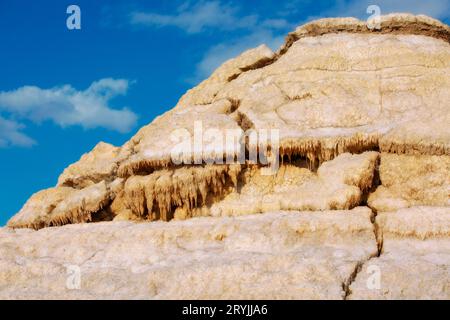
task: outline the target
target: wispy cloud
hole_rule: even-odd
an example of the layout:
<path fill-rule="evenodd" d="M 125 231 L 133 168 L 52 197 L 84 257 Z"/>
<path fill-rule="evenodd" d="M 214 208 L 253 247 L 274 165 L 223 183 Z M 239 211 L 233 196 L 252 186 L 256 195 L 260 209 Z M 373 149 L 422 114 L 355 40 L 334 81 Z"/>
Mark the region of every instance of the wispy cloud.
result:
<path fill-rule="evenodd" d="M 199 33 L 207 29 L 230 30 L 234 30 L 252 27 L 257 22 L 258 18 L 256 15 L 239 15 L 239 10 L 229 4 L 225 4 L 218 1 L 201 1 L 193 5 L 187 2 L 179 6 L 174 14 L 162 14 L 151 12 L 144 12 L 136 11 L 131 14 L 131 24 L 155 27 L 163 27 L 170 26 L 177 27 L 188 33 Z"/>
<path fill-rule="evenodd" d="M 127 108 L 115 109 L 109 106 L 110 100 L 116 96 L 126 94 L 129 86 L 129 80 L 106 78 L 93 82 L 86 90 L 80 91 L 68 85 L 45 89 L 34 86 L 24 86 L 15 90 L 0 92 L 0 112 L 8 113 L 16 119 L 26 119 L 38 123 L 49 120 L 62 127 L 79 125 L 87 129 L 101 127 L 121 132 L 127 132 L 136 124 L 137 116 Z M 28 145 L 32 144 L 32 140 L 19 132 L 24 127 L 19 123 L 1 117 L 0 144 Z"/>
<path fill-rule="evenodd" d="M 14 146 L 29 147 L 35 144 L 34 140 L 22 132 L 21 131 L 25 126 L 15 121 L 6 119 L 0 116 L 0 147 Z"/>
<path fill-rule="evenodd" d="M 242 30 L 252 30 L 255 28 L 260 28 L 281 29 L 290 26 L 289 22 L 285 18 L 262 19 L 259 15 L 254 13 L 246 15 L 242 14 L 242 11 L 240 7 L 231 3 L 225 3 L 218 0 L 213 1 L 199 1 L 194 4 L 190 2 L 185 2 L 177 7 L 174 13 L 170 14 L 162 14 L 154 12 L 140 11 L 135 11 L 130 14 L 130 22 L 131 24 L 157 28 L 170 26 L 179 28 L 189 34 L 193 34 L 213 30 L 227 31 Z"/>
<path fill-rule="evenodd" d="M 201 1 L 194 4 L 187 2 L 180 5 L 170 14 L 163 14 L 152 12 L 135 11 L 129 16 L 132 24 L 155 28 L 170 26 L 180 28 L 188 34 L 198 34 L 207 31 L 215 30 L 220 31 L 239 31 L 238 33 L 228 34 L 227 40 L 213 45 L 196 65 L 196 69 L 193 76 L 187 80 L 192 83 L 196 83 L 208 76 L 212 71 L 225 61 L 250 48 L 255 47 L 263 43 L 274 49 L 280 45 L 285 32 L 294 27 L 286 19 L 278 17 L 272 18 L 261 18 L 257 13 L 243 14 L 239 6 L 230 2 L 217 1 Z"/>

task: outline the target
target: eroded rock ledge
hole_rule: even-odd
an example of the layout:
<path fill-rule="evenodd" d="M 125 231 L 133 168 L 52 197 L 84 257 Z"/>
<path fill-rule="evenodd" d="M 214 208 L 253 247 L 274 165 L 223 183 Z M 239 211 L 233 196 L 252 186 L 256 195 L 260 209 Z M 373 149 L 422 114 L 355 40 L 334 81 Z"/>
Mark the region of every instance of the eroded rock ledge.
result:
<path fill-rule="evenodd" d="M 285 53 L 294 42 L 304 37 L 314 37 L 332 33 L 357 33 L 361 34 L 368 33 L 391 34 L 402 34 L 423 35 L 440 39 L 450 43 L 450 29 L 448 25 L 444 24 L 439 21 L 424 15 L 419 15 L 415 16 L 408 14 L 388 14 L 380 17 L 380 29 L 369 28 L 367 21 L 362 21 L 355 18 L 327 18 L 314 21 L 299 27 L 293 32 L 289 33 L 284 44 L 279 50 L 279 54 Z M 375 20 L 370 21 L 375 23 Z"/>

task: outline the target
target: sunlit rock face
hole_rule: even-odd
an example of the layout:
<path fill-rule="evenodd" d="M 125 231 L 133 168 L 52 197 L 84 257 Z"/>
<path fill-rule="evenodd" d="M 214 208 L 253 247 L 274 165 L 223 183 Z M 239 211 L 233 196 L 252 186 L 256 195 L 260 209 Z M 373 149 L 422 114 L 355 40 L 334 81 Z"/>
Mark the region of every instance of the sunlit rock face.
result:
<path fill-rule="evenodd" d="M 34 194 L 0 232 L 0 298 L 139 298 L 162 299 L 192 298 L 245 299 L 450 298 L 450 27 L 429 17 L 396 14 L 381 17 L 380 29 L 372 30 L 362 21 L 351 18 L 318 20 L 296 28 L 276 53 L 262 45 L 224 63 L 207 79 L 181 97 L 176 106 L 141 129 L 122 147 L 101 143 L 62 173 L 56 186 Z M 67 267 L 81 277 L 73 288 L 68 284 Z M 255 133 L 277 133 L 263 144 L 251 136 Z M 237 147 L 226 140 L 231 136 L 238 141 Z M 180 150 L 180 136 L 189 138 Z"/>

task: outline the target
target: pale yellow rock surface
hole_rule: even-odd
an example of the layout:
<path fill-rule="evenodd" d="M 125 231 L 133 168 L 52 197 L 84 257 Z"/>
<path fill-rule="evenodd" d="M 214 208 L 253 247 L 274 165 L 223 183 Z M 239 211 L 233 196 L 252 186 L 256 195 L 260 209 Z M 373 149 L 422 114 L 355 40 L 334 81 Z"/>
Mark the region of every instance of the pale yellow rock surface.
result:
<path fill-rule="evenodd" d="M 342 299 L 345 294 L 343 288 L 358 263 L 367 260 L 377 252 L 373 226 L 370 220 L 372 213 L 368 208 L 356 208 L 350 211 L 302 212 L 278 212 L 234 218 L 195 218 L 184 221 L 144 223 L 118 222 L 107 222 L 92 224 L 78 224 L 32 231 L 25 229 L 12 230 L 0 229 L 0 299 L 29 298 L 33 299 L 108 298 L 181 299 Z M 67 289 L 66 284 L 69 275 L 66 270 L 75 270 L 78 266 L 81 273 L 80 289 Z"/>
<path fill-rule="evenodd" d="M 56 206 L 49 216 L 48 225 L 60 225 L 68 223 L 73 223 L 86 222 L 92 220 L 92 215 L 98 212 L 106 206 L 110 201 L 110 194 L 105 182 L 103 181 L 93 185 L 73 192 Z"/>
<path fill-rule="evenodd" d="M 367 152 L 359 155 L 342 154 L 330 161 L 324 162 L 315 173 L 308 169 L 292 165 L 282 165 L 275 175 L 263 175 L 260 168 L 251 168 L 246 171 L 243 180 L 243 186 L 226 196 L 223 201 L 215 202 L 211 208 L 211 215 L 218 216 L 240 215 L 280 210 L 315 210 L 348 209 L 355 207 L 362 201 L 363 191 L 371 188 L 378 159 L 378 152 Z"/>
<path fill-rule="evenodd" d="M 101 142 L 90 152 L 82 156 L 80 160 L 66 168 L 59 178 L 58 181 L 58 185 L 63 186 L 70 186 L 78 188 L 83 188 L 102 181 L 111 179 L 115 174 L 118 167 L 117 163 L 119 160 L 118 156 L 120 149 L 109 144 Z"/>
<path fill-rule="evenodd" d="M 15 228 L 28 226 L 29 227 L 37 228 L 45 226 L 48 220 L 48 217 L 57 205 L 76 190 L 68 187 L 57 187 L 40 191 L 35 194 L 28 200 L 20 211 L 8 221 L 8 226 Z"/>
<path fill-rule="evenodd" d="M 214 71 L 210 77 L 202 82 L 196 87 L 190 90 L 180 98 L 177 107 L 183 108 L 188 106 L 209 104 L 217 94 L 227 83 L 236 78 L 241 74 L 249 70 L 260 68 L 269 63 L 274 59 L 275 55 L 265 44 L 260 46 L 246 51 L 237 57 L 227 61 Z"/>
<path fill-rule="evenodd" d="M 370 30 L 365 22 L 352 18 L 324 19 L 305 24 L 288 35 L 282 47 L 276 53 L 262 45 L 226 62 L 207 79 L 183 95 L 175 107 L 142 128 L 120 148 L 102 142 L 62 173 L 56 187 L 36 193 L 0 232 L 0 298 L 106 298 L 193 299 L 334 298 L 430 298 L 449 299 L 450 238 L 449 229 L 450 183 L 450 27 L 429 17 L 396 14 L 381 17 L 381 30 Z M 250 131 L 261 133 L 270 129 L 276 130 L 281 140 L 270 140 L 269 145 L 251 139 Z M 74 267 L 81 272 L 81 290 L 68 290 L 67 282 Z M 371 273 L 377 265 L 381 273 L 381 287 L 374 291 Z M 250 155 L 258 151 L 269 163 L 254 163 Z M 268 176 L 268 165 L 276 164 L 278 147 L 280 168 Z M 230 131 L 241 145 L 229 145 L 225 140 Z M 224 159 L 241 160 L 245 162 L 222 164 Z M 180 140 L 189 141 L 180 148 Z"/>
<path fill-rule="evenodd" d="M 424 15 L 414 15 L 402 13 L 395 13 L 393 14 L 383 15 L 379 17 L 380 29 L 370 29 L 367 22 L 376 23 L 376 19 L 367 21 L 362 21 L 355 18 L 328 18 L 316 20 L 296 28 L 296 30 L 288 34 L 285 43 L 280 49 L 281 53 L 287 51 L 292 44 L 300 38 L 307 37 L 317 36 L 330 33 L 339 33 L 343 32 L 354 33 L 368 33 L 375 32 L 383 34 L 414 34 L 425 35 L 443 40 L 450 43 L 450 27 L 440 21 Z"/>
<path fill-rule="evenodd" d="M 281 152 L 303 154 L 318 160 L 329 159 L 342 152 L 369 149 L 379 145 L 379 140 L 384 141 L 380 148 L 398 152 L 413 153 L 448 154 L 450 137 L 448 126 L 434 126 L 433 119 L 449 120 L 448 108 L 450 80 L 448 76 L 450 64 L 450 45 L 443 41 L 423 36 L 407 35 L 327 34 L 322 36 L 303 38 L 294 43 L 284 55 L 267 67 L 246 73 L 228 85 L 216 98 L 233 97 L 240 100 L 239 112 L 245 115 L 255 128 L 280 128 Z M 403 131 L 408 128 L 415 130 L 415 138 L 411 145 L 420 145 L 420 149 L 395 148 L 397 142 L 403 138 Z M 318 52 L 318 46 L 324 50 Z"/>
<path fill-rule="evenodd" d="M 349 298 L 358 299 L 450 299 L 450 207 L 411 207 L 392 212 L 379 213 L 376 218 L 379 235 L 382 240 L 383 248 L 380 256 L 365 263 L 350 288 L 351 292 Z M 377 271 L 379 275 L 379 287 L 376 286 L 377 281 L 374 275 Z"/>
<path fill-rule="evenodd" d="M 92 215 L 98 212 L 106 206 L 110 201 L 110 193 L 104 181 L 79 190 L 67 187 L 58 187 L 42 191 L 32 196 L 19 213 L 18 213 L 8 221 L 8 226 L 15 228 L 26 227 L 39 228 L 70 223 L 88 222 L 92 220 Z"/>
<path fill-rule="evenodd" d="M 224 143 L 222 148 L 218 150 L 209 148 L 210 144 L 214 143 L 214 139 L 217 134 L 212 131 L 213 135 L 209 138 L 205 137 L 208 130 L 219 130 L 220 134 L 224 135 L 226 130 L 240 130 L 240 128 L 234 119 L 229 116 L 234 107 L 234 101 L 226 99 L 222 99 L 210 104 L 189 106 L 185 108 L 175 108 L 158 117 L 149 125 L 142 128 L 123 148 L 126 154 L 130 148 L 130 154 L 126 160 L 121 163 L 118 172 L 119 176 L 125 177 L 157 167 L 173 165 L 173 158 L 181 163 L 189 164 L 202 163 L 203 159 L 210 159 L 223 158 L 228 154 Z M 186 134 L 191 140 L 192 146 L 192 152 L 177 157 L 172 154 L 172 150 L 177 146 Z M 202 143 L 203 150 L 199 153 L 194 149 L 194 145 L 196 122 L 202 127 L 199 131 L 204 132 Z M 231 150 L 231 154 L 238 155 L 240 150 Z"/>
<path fill-rule="evenodd" d="M 380 175 L 381 184 L 374 193 L 369 196 L 368 203 L 370 207 L 377 211 L 391 211 L 406 207 L 425 205 L 434 206 L 450 206 L 450 156 L 411 155 L 401 155 L 382 153 L 381 156 L 379 173 Z"/>

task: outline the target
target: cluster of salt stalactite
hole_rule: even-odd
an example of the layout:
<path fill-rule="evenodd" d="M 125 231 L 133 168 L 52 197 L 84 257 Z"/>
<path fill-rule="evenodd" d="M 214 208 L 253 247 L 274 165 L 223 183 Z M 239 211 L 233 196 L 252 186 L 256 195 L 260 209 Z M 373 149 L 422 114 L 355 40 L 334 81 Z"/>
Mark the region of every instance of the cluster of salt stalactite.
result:
<path fill-rule="evenodd" d="M 119 219 L 140 218 L 152 220 L 171 220 L 175 215 L 179 218 L 191 217 L 195 215 L 194 211 L 200 207 L 207 206 L 219 199 L 236 187 L 240 168 L 239 164 L 233 165 L 213 165 L 186 167 L 160 170 L 145 176 L 132 176 L 126 182 L 123 191 L 117 196 L 111 206 L 112 210 Z"/>

